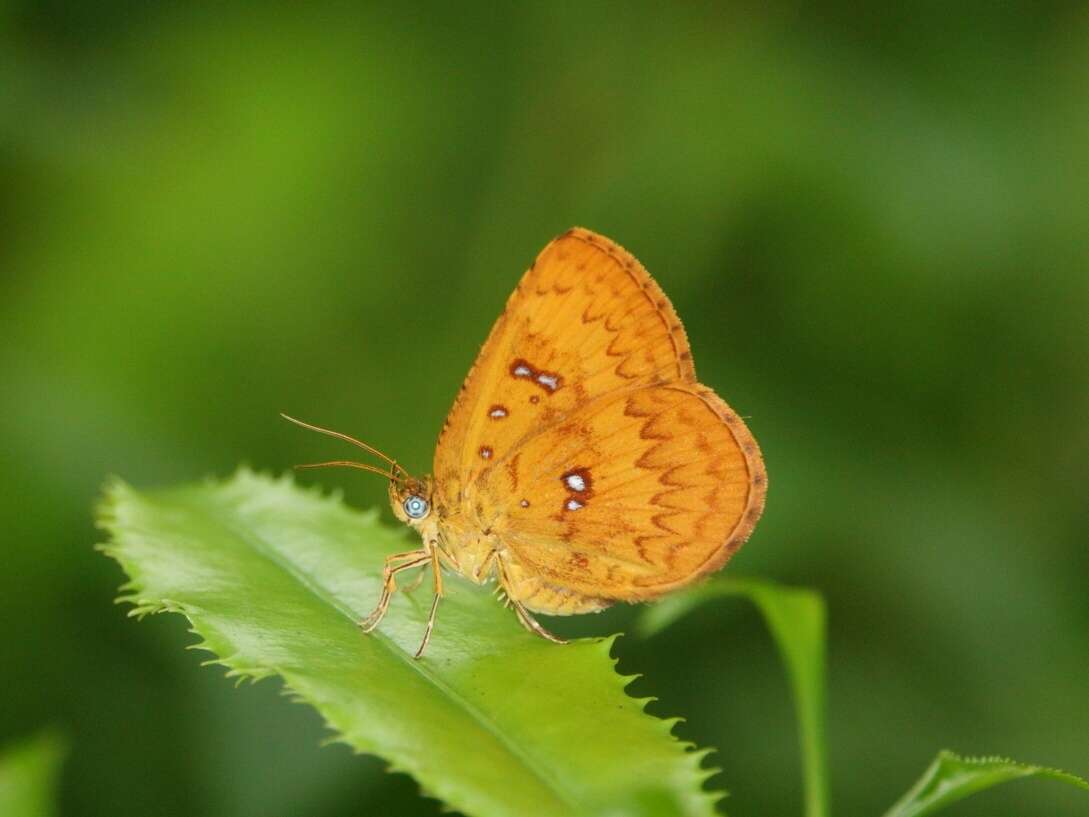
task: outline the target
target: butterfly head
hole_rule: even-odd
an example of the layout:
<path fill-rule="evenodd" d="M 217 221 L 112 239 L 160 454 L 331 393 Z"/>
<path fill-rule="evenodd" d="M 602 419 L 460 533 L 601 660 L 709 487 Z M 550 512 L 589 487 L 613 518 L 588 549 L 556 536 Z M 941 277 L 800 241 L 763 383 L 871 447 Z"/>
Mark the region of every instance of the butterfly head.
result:
<path fill-rule="evenodd" d="M 302 427 L 346 441 L 382 459 L 386 463 L 380 467 L 365 463 L 343 460 L 339 460 L 295 466 L 299 468 L 309 468 L 333 466 L 349 467 L 374 473 L 388 478 L 389 495 L 394 514 L 401 521 L 411 526 L 419 528 L 426 524 L 434 524 L 429 519 L 432 509 L 432 478 L 428 476 L 421 480 L 412 477 L 394 460 L 372 446 L 347 435 L 300 421 L 286 415 L 281 415 L 286 419 Z"/>
<path fill-rule="evenodd" d="M 411 477 L 401 471 L 398 478 L 391 479 L 389 485 L 389 496 L 393 512 L 399 520 L 413 527 L 418 527 L 428 522 L 433 510 L 432 505 L 432 493 L 433 479 L 428 476 L 421 480 Z"/>

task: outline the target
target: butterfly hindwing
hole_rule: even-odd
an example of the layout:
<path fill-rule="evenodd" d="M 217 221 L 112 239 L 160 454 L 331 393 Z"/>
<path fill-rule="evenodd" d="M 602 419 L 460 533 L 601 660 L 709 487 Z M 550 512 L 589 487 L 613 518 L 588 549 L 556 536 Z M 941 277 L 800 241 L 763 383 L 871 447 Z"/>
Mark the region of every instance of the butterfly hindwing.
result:
<path fill-rule="evenodd" d="M 748 536 L 762 509 L 765 482 L 756 445 L 738 417 L 708 389 L 687 383 L 624 390 L 603 397 L 556 425 L 528 439 L 519 453 L 518 467 L 490 472 L 480 488 L 496 504 L 484 503 L 495 516 L 486 520 L 528 575 L 540 576 L 542 585 L 564 587 L 583 595 L 633 601 L 655 597 L 722 566 Z"/>

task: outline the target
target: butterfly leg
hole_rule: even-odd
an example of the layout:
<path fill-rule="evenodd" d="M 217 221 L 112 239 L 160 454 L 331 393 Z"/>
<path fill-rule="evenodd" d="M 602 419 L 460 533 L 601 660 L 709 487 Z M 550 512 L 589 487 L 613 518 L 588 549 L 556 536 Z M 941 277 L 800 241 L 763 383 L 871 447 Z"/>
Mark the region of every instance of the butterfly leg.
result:
<path fill-rule="evenodd" d="M 422 568 L 413 580 L 400 589 L 404 592 L 408 592 L 410 593 L 416 590 L 422 583 L 426 571 Z"/>
<path fill-rule="evenodd" d="M 547 640 L 557 644 L 567 644 L 568 641 L 557 636 L 546 629 L 537 621 L 522 603 L 513 599 L 510 599 L 512 605 L 521 624 L 528 630 Z"/>
<path fill-rule="evenodd" d="M 432 559 L 431 553 L 424 549 L 390 555 L 386 558 L 383 576 L 383 590 L 378 604 L 372 613 L 358 624 L 365 633 L 371 633 L 377 626 L 386 613 L 392 595 L 396 590 L 396 574 L 404 570 L 423 566 Z"/>
<path fill-rule="evenodd" d="M 422 641 L 414 656 L 417 659 L 421 657 L 429 642 L 435 621 L 438 604 L 443 595 L 443 585 L 441 569 L 439 561 L 439 552 L 437 548 L 432 548 L 430 555 L 433 577 L 433 588 L 434 594 L 428 620 Z"/>
<path fill-rule="evenodd" d="M 444 547 L 441 539 L 433 539 L 429 541 L 431 549 L 437 551 L 437 557 L 442 557 L 448 560 L 456 569 L 460 570 L 460 566 L 457 561 L 449 551 Z M 407 592 L 415 591 L 423 581 L 425 570 L 421 570 L 408 586 L 407 585 L 402 589 Z M 438 565 L 442 563 L 436 558 L 432 563 L 433 568 L 438 570 Z"/>
<path fill-rule="evenodd" d="M 559 644 L 568 644 L 567 640 L 560 638 L 543 627 L 523 604 L 512 596 L 510 588 L 510 581 L 502 559 L 497 556 L 496 560 L 499 566 L 499 575 L 500 585 L 509 603 L 514 609 L 519 621 L 525 629 L 549 641 Z"/>

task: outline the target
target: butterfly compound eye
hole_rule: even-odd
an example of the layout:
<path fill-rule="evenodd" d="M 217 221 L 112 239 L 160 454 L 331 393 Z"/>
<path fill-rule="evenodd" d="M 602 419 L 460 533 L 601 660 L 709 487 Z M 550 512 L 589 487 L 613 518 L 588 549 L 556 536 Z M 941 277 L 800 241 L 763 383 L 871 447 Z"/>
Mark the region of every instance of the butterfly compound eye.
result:
<path fill-rule="evenodd" d="M 413 495 L 404 500 L 403 506 L 406 516 L 412 519 L 422 519 L 429 513 L 429 503 L 421 497 L 416 495 Z"/>

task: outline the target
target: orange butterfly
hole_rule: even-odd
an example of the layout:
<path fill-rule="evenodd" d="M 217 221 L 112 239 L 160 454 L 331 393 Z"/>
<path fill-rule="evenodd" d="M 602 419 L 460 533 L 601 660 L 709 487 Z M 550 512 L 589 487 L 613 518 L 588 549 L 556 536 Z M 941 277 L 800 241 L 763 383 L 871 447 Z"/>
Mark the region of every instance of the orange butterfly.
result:
<path fill-rule="evenodd" d="M 576 227 L 550 242 L 519 282 L 463 384 L 441 432 L 434 457 L 434 475 L 416 480 L 388 456 L 354 438 L 294 420 L 299 425 L 346 440 L 385 460 L 384 468 L 343 460 L 303 467 L 342 465 L 375 472 L 389 478 L 389 496 L 395 515 L 422 535 L 422 547 L 386 558 L 382 594 L 374 611 L 360 625 L 366 633 L 374 630 L 385 614 L 400 573 L 415 568 L 432 567 L 434 598 L 418 658 L 428 643 L 443 590 L 443 566 L 481 584 L 495 578 L 524 627 L 543 637 L 563 644 L 536 621 L 530 611 L 559 615 L 599 611 L 617 601 L 642 602 L 686 586 L 723 566 L 751 533 L 765 505 L 766 474 L 757 443 L 738 415 L 696 377 L 686 335 L 668 299 L 639 262 L 609 239 Z"/>

